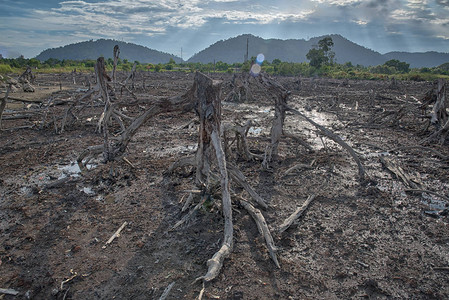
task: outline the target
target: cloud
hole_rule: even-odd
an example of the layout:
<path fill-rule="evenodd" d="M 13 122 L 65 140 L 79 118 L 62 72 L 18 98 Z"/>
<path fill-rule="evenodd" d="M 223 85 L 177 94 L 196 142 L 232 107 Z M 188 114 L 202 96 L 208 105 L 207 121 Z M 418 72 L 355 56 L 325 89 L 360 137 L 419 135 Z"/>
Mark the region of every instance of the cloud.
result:
<path fill-rule="evenodd" d="M 33 0 L 25 0 L 27 9 L 23 11 L 24 3 L 10 0 L 4 0 L 0 6 L 2 45 L 10 47 L 26 47 L 29 52 L 81 41 L 86 39 L 107 38 L 121 39 L 142 44 L 171 53 L 183 44 L 199 48 L 191 49 L 192 53 L 199 51 L 206 42 L 215 42 L 217 37 L 224 39 L 244 33 L 252 33 L 263 37 L 296 38 L 333 33 L 339 33 L 349 38 L 354 37 L 381 47 L 384 39 L 389 36 L 416 36 L 425 35 L 426 39 L 430 37 L 440 40 L 448 35 L 448 18 L 449 0 L 371 0 L 367 1 L 355 0 L 307 0 L 303 1 L 289 0 L 192 0 L 188 1 L 174 0 L 113 0 L 91 1 L 85 0 L 63 1 L 56 5 L 56 0 L 43 6 Z M 190 52 L 185 48 L 184 53 Z"/>

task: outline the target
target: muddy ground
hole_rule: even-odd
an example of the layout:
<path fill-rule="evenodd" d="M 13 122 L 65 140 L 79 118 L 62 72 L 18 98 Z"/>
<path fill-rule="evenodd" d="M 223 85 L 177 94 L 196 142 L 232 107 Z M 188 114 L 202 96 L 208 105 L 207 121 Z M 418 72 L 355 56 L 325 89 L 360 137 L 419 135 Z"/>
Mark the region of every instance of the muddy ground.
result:
<path fill-rule="evenodd" d="M 449 197 L 449 143 L 421 142 L 435 129 L 431 126 L 424 132 L 426 119 L 421 119 L 420 100 L 434 85 L 430 82 L 400 82 L 395 87 L 388 81 L 350 81 L 301 78 L 276 78 L 292 92 L 289 103 L 344 139 L 360 156 L 369 178 L 361 183 L 357 178 L 357 166 L 345 150 L 327 138 L 321 138 L 313 126 L 296 116 L 287 113 L 285 131 L 297 135 L 310 144 L 314 151 L 309 151 L 293 139 L 284 138 L 279 147 L 279 158 L 270 172 L 263 170 L 260 161 L 246 161 L 236 156 L 230 158 L 238 165 L 256 191 L 271 206 L 263 212 L 278 247 L 279 270 L 274 264 L 252 218 L 237 203 L 238 197 L 250 200 L 250 196 L 233 183 L 234 250 L 217 278 L 205 286 L 204 299 L 449 299 L 449 217 L 444 214 L 447 203 L 439 196 L 427 193 L 406 192 L 410 187 L 383 166 L 381 158 L 392 161 L 411 177 L 418 188 Z M 84 75 L 78 75 L 74 84 L 72 75 L 39 74 L 36 80 L 36 93 L 16 92 L 11 97 L 57 103 L 49 108 L 37 103 L 10 101 L 5 112 L 0 141 L 0 286 L 17 291 L 18 295 L 0 295 L 0 299 L 159 299 L 167 287 L 174 282 L 167 299 L 196 299 L 203 286 L 194 280 L 207 272 L 206 262 L 219 249 L 223 235 L 223 218 L 220 212 L 220 199 L 211 199 L 185 225 L 173 230 L 173 225 L 185 215 L 181 210 L 189 190 L 195 189 L 193 170 L 186 168 L 167 175 L 166 170 L 173 161 L 196 152 L 197 126 L 195 113 L 161 114 L 147 122 L 138 132 L 130 144 L 126 157 L 130 164 L 122 160 L 105 165 L 99 159 L 90 162 L 88 172 L 81 172 L 76 164 L 77 156 L 90 145 L 102 144 L 102 135 L 95 131 L 102 108 L 94 98 L 75 110 L 61 133 L 61 118 L 69 106 L 84 93 L 87 87 Z M 269 142 L 270 125 L 274 112 L 272 95 L 268 92 L 255 87 L 252 102 L 223 102 L 223 120 L 243 123 L 250 119 L 258 122 L 249 132 L 249 147 L 253 153 L 262 154 Z M 126 91 L 122 91 L 120 110 L 134 117 L 149 107 L 156 97 L 177 95 L 191 87 L 194 75 L 177 73 L 149 73 L 136 78 L 134 89 L 137 100 Z M 312 194 L 317 195 L 299 222 L 280 235 L 275 229 Z M 230 75 L 210 75 L 224 81 L 223 98 L 230 92 Z M 301 168 L 287 175 L 286 170 L 298 163 L 310 165 L 313 161 L 313 168 Z M 126 220 L 127 225 L 111 244 L 104 244 Z"/>

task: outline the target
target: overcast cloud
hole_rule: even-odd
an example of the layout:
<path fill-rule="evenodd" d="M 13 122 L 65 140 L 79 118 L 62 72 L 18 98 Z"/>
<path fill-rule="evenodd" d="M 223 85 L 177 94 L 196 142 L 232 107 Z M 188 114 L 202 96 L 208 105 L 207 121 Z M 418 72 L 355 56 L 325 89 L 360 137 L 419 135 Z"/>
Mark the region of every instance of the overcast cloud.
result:
<path fill-rule="evenodd" d="M 265 38 L 296 39 L 304 39 L 327 34 L 340 34 L 354 42 L 379 52 L 400 51 L 420 52 L 425 51 L 449 52 L 449 0 L 420 1 L 416 0 L 373 0 L 369 1 L 347 0 L 308 0 L 304 1 L 290 0 L 277 1 L 229 0 L 192 0 L 188 1 L 168 0 L 100 0 L 93 1 L 21 0 L 2 0 L 0 4 L 0 52 L 5 56 L 13 56 L 21 53 L 27 57 L 34 57 L 45 49 L 82 41 L 101 38 L 121 40 L 138 44 L 180 56 L 183 47 L 183 58 L 186 59 L 218 40 L 225 39 L 246 33 L 250 33 Z"/>

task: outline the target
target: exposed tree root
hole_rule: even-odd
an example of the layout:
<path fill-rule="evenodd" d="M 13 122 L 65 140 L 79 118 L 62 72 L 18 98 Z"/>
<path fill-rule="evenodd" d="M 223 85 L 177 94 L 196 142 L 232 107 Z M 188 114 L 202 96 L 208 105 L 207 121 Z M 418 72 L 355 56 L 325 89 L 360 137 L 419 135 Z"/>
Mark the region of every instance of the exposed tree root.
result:
<path fill-rule="evenodd" d="M 332 140 L 337 143 L 349 152 L 349 153 L 355 161 L 357 163 L 359 179 L 362 180 L 365 178 L 365 171 L 363 166 L 358 156 L 354 150 L 345 142 L 337 135 L 332 132 L 324 127 L 318 124 L 297 110 L 287 106 L 286 109 L 291 112 L 302 117 L 317 128 L 320 132 L 320 133 L 324 135 Z"/>
<path fill-rule="evenodd" d="M 265 219 L 260 211 L 249 203 L 245 201 L 240 201 L 241 205 L 246 209 L 255 221 L 258 228 L 259 232 L 264 238 L 271 258 L 277 267 L 280 268 L 276 253 L 277 249 L 274 243 L 273 239 L 266 222 Z"/>

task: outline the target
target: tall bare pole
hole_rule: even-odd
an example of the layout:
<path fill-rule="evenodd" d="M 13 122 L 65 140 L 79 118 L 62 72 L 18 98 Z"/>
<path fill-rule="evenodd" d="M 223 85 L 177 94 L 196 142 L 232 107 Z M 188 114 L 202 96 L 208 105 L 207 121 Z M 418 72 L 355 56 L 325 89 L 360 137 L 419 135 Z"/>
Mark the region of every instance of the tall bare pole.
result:
<path fill-rule="evenodd" d="M 245 57 L 244 58 L 244 62 L 248 61 L 248 57 L 249 53 L 248 48 L 249 50 L 249 38 L 247 38 L 246 51 Z"/>

